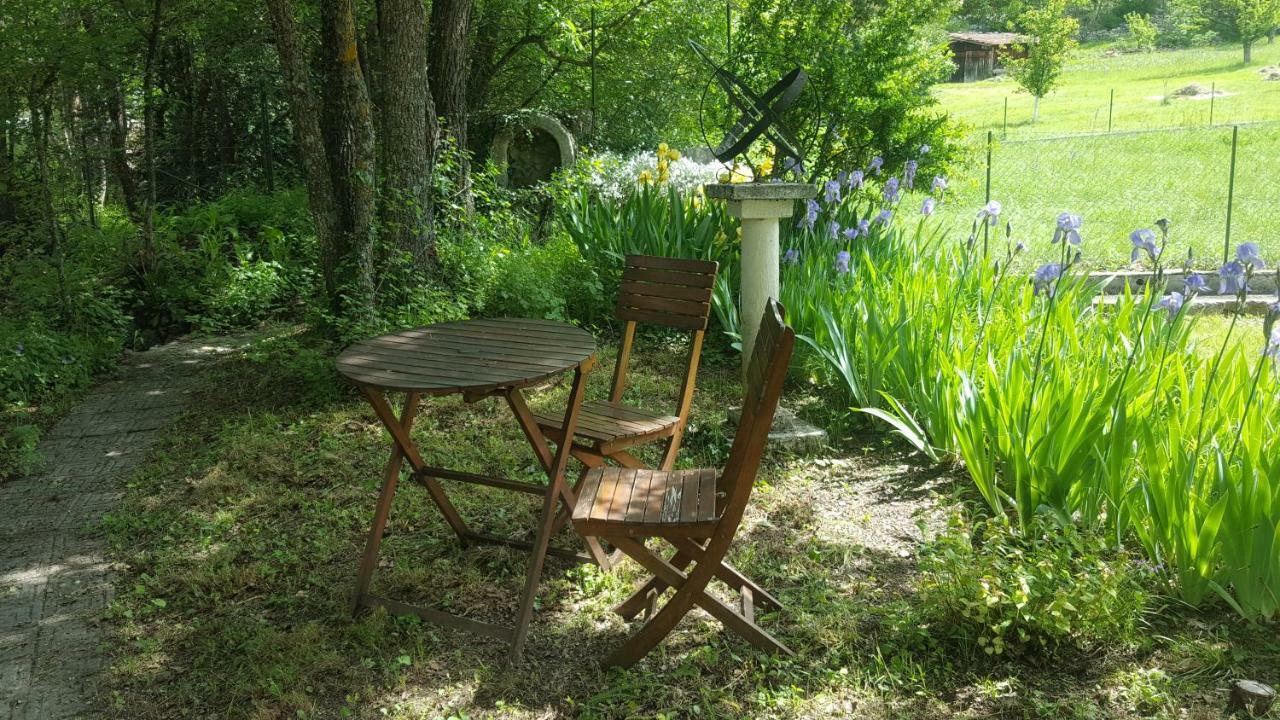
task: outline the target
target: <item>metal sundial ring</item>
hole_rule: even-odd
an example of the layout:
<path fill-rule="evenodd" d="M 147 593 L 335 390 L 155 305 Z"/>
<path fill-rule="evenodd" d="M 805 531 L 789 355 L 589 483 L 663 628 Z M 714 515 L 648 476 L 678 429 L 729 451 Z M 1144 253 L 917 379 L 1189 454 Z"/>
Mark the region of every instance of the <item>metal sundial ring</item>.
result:
<path fill-rule="evenodd" d="M 779 116 L 794 104 L 807 83 L 807 74 L 797 67 L 773 85 L 762 95 L 757 95 L 734 73 L 715 64 L 702 46 L 691 40 L 689 45 L 713 70 L 717 83 L 725 92 L 731 104 L 741 112 L 741 116 L 714 150 L 713 155 L 722 162 L 728 162 L 747 151 L 757 138 L 766 137 L 772 141 L 781 155 L 800 160 L 798 144 Z"/>

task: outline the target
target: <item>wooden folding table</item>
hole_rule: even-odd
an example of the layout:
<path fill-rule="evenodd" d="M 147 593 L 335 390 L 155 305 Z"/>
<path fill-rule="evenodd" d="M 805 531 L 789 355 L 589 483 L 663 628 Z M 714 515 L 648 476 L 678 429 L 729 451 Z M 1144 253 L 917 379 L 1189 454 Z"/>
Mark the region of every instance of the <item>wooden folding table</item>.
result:
<path fill-rule="evenodd" d="M 596 362 L 595 338 L 579 328 L 555 321 L 522 319 L 482 319 L 439 324 L 387 334 L 353 345 L 337 357 L 338 373 L 356 384 L 392 437 L 393 446 L 360 567 L 353 601 L 355 609 L 380 606 L 395 614 L 413 614 L 429 622 L 494 637 L 510 643 L 511 660 L 520 659 L 545 558 L 549 551 L 606 564 L 605 555 L 594 538 L 585 539 L 590 557 L 549 548 L 561 501 L 565 502 L 562 517 L 573 509 L 575 496 L 564 480 L 571 444 L 562 442 L 552 455 L 525 400 L 521 390 L 567 371 L 575 371 L 563 424 L 569 438 L 578 421 L 586 376 Z M 409 462 L 414 479 L 423 484 L 445 520 L 463 544 L 500 543 L 531 551 L 525 584 L 514 625 L 502 626 L 377 596 L 368 592 L 404 459 Z M 468 403 L 496 395 L 505 399 L 549 479 L 547 486 L 428 466 L 409 434 L 422 395 L 439 396 L 460 393 Z M 472 530 L 456 510 L 440 482 L 442 478 L 541 496 L 543 500 L 533 544 Z M 404 408 L 397 418 L 385 395 L 390 391 L 405 392 Z"/>

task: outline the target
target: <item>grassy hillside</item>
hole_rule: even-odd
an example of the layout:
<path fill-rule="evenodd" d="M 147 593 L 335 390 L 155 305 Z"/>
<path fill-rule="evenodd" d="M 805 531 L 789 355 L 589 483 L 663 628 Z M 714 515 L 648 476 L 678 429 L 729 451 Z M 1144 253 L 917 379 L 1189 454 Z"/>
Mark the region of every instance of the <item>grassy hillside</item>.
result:
<path fill-rule="evenodd" d="M 1093 267 L 1119 268 L 1129 264 L 1128 232 L 1162 217 L 1170 217 L 1176 227 L 1170 250 L 1183 258 L 1188 247 L 1195 250 L 1198 266 L 1213 266 L 1221 260 L 1225 231 L 1232 122 L 1263 123 L 1240 127 L 1231 243 L 1257 241 L 1269 256 L 1280 257 L 1280 212 L 1274 201 L 1280 194 L 1280 178 L 1276 172 L 1280 146 L 1280 82 L 1262 80 L 1261 67 L 1280 65 L 1280 46 L 1259 46 L 1253 66 L 1240 65 L 1238 48 L 1228 47 L 1109 56 L 1100 48 L 1083 48 L 1070 64 L 1059 89 L 1042 102 L 1039 123 L 1030 124 L 1031 100 L 1008 79 L 943 86 L 937 90 L 946 108 L 972 128 L 975 162 L 967 177 L 958 178 L 958 222 L 968 225 L 969 211 L 983 201 L 985 165 L 983 145 L 988 130 L 993 130 L 997 141 L 993 152 L 992 197 L 1001 201 L 1023 240 L 1049 236 L 1057 213 L 1068 210 L 1085 216 L 1086 260 Z M 1209 100 L 1166 96 L 1194 82 L 1224 93 L 1214 100 L 1215 127 L 1208 127 Z M 1052 255 L 1045 242 L 1031 242 L 1030 260 L 1042 260 Z M 1106 134 L 1108 93 L 1114 88 L 1116 95 L 1112 134 Z M 1002 120 L 1004 98 L 1009 97 L 1009 129 L 1005 137 Z"/>

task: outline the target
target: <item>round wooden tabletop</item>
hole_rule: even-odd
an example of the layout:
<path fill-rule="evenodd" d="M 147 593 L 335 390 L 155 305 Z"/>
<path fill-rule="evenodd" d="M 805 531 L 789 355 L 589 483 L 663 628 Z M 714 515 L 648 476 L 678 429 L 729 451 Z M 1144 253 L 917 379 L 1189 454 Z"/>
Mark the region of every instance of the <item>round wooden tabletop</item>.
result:
<path fill-rule="evenodd" d="M 578 366 L 596 353 L 596 342 L 590 333 L 566 323 L 548 320 L 502 318 L 470 320 L 438 324 L 386 334 L 352 345 L 339 355 L 336 361 L 338 373 L 357 384 L 389 390 L 410 391 L 439 395 L 528 386 Z"/>

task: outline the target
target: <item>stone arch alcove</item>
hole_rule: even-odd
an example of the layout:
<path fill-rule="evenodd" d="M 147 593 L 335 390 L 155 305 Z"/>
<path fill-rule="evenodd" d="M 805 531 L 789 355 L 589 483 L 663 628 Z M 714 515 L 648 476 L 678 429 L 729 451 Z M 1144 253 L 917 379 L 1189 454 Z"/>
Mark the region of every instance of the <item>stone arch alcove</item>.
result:
<path fill-rule="evenodd" d="M 518 188 L 530 187 L 549 180 L 556 171 L 571 166 L 575 160 L 576 148 L 574 138 L 559 121 L 548 115 L 534 114 L 506 127 L 497 134 L 491 148 L 491 157 L 501 172 L 500 182 L 507 187 Z"/>

